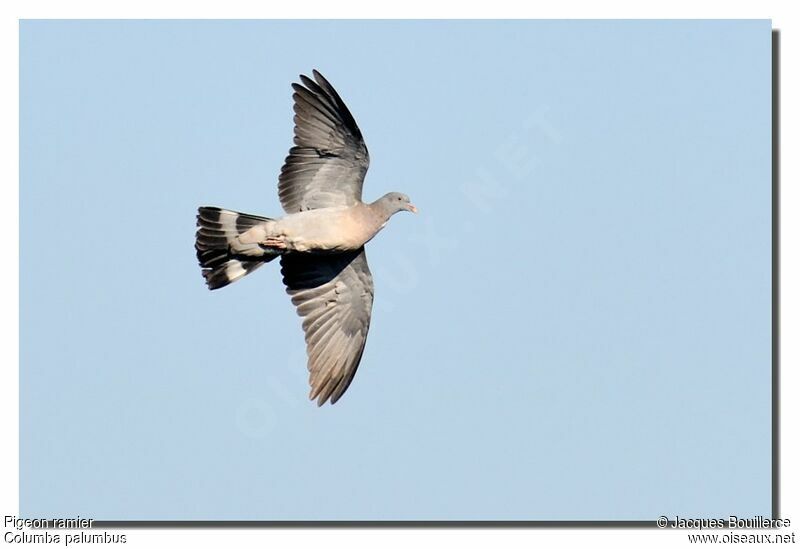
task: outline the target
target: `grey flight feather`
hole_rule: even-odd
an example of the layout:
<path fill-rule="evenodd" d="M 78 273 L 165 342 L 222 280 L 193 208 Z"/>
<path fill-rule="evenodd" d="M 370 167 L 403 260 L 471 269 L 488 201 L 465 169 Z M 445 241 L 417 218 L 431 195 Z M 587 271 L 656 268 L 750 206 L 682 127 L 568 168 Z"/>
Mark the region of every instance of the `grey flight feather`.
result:
<path fill-rule="evenodd" d="M 315 70 L 313 74 L 316 82 L 301 74 L 301 80 L 304 85 L 294 84 L 294 146 L 287 157 L 279 178 L 278 193 L 283 208 L 288 213 L 335 206 L 351 206 L 361 201 L 363 183 L 369 164 L 369 154 L 361 133 L 353 117 L 337 93 L 322 75 Z"/>

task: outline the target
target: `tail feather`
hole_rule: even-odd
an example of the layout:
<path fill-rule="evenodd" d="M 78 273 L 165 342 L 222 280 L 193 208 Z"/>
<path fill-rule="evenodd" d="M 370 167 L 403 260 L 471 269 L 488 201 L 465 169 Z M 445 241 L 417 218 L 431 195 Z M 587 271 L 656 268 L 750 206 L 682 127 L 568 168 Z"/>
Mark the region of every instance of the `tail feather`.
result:
<path fill-rule="evenodd" d="M 237 240 L 242 233 L 272 220 L 268 218 L 226 210 L 214 207 L 200 207 L 197 214 L 196 252 L 207 286 L 212 290 L 223 287 L 247 275 L 279 255 L 273 250 L 266 249 L 257 245 L 243 246 Z"/>

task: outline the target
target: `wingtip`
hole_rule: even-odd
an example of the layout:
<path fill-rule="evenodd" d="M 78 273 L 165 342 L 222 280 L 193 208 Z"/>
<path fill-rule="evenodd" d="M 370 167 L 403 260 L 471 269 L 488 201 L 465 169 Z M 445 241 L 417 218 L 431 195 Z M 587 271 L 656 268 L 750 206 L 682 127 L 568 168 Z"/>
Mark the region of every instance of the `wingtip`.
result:
<path fill-rule="evenodd" d="M 312 74 L 318 85 L 322 86 L 323 87 L 330 86 L 330 84 L 326 78 L 317 69 L 313 69 Z"/>
<path fill-rule="evenodd" d="M 319 386 L 315 387 L 312 387 L 309 393 L 309 401 L 316 401 L 317 407 L 322 407 L 324 404 L 329 403 L 332 405 L 339 399 L 334 400 L 330 394 L 326 394 L 326 391 L 323 391 L 323 386 Z"/>
<path fill-rule="evenodd" d="M 300 74 L 302 75 L 299 75 L 300 80 L 305 87 L 308 88 L 312 86 L 316 85 L 316 82 L 304 74 Z"/>
<path fill-rule="evenodd" d="M 325 78 L 320 71 L 314 68 L 311 72 L 313 79 L 306 74 L 302 73 L 299 74 L 298 77 L 301 81 L 306 80 L 312 81 L 316 80 L 318 83 L 320 79 L 325 80 Z"/>
<path fill-rule="evenodd" d="M 332 87 L 326 78 L 322 74 L 321 72 L 316 69 L 312 69 L 312 73 L 313 79 L 305 74 L 299 74 L 298 76 L 300 83 L 294 81 L 291 85 L 295 91 L 306 90 L 313 90 L 317 87 L 324 89 Z"/>
<path fill-rule="evenodd" d="M 318 407 L 322 407 L 325 403 L 327 399 L 324 399 L 320 394 L 319 396 L 319 391 L 314 392 L 313 388 L 309 396 L 309 400 L 312 401 L 316 401 L 317 408 Z"/>

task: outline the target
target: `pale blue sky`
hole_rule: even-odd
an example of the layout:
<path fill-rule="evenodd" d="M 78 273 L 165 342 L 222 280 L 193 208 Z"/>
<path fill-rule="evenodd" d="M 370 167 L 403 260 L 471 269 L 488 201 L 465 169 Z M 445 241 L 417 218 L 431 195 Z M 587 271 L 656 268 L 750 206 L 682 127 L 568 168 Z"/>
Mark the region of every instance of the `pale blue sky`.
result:
<path fill-rule="evenodd" d="M 22 516 L 85 516 L 106 520 L 187 519 L 650 520 L 660 516 L 749 516 L 770 514 L 770 21 L 710 22 L 261 22 L 257 21 L 21 22 L 21 231 L 20 499 Z M 219 292 L 206 291 L 193 251 L 194 209 L 206 203 L 270 216 L 280 214 L 275 180 L 291 142 L 291 82 L 314 67 L 322 71 L 344 97 L 365 135 L 372 157 L 365 200 L 395 189 L 409 194 L 421 215 L 397 215 L 367 248 L 377 290 L 372 328 L 359 373 L 341 402 L 321 409 L 309 401 L 301 326 L 273 264 Z"/>

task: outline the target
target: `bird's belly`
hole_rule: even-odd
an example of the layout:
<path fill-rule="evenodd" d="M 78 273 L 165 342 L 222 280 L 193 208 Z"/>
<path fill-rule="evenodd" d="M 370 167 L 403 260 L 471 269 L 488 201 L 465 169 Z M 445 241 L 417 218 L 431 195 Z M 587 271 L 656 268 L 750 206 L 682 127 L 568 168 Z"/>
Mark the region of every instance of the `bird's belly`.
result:
<path fill-rule="evenodd" d="M 289 250 L 301 252 L 316 251 L 338 251 L 357 250 L 368 240 L 373 236 L 344 212 L 340 213 L 329 212 L 325 215 L 320 215 L 321 210 L 314 210 L 288 216 L 278 222 L 275 230 L 279 231 Z"/>

